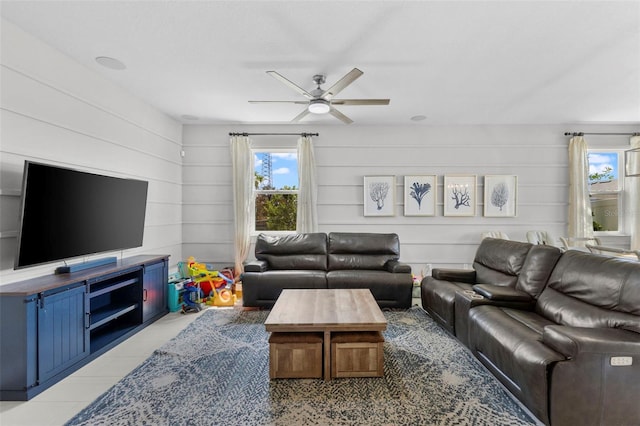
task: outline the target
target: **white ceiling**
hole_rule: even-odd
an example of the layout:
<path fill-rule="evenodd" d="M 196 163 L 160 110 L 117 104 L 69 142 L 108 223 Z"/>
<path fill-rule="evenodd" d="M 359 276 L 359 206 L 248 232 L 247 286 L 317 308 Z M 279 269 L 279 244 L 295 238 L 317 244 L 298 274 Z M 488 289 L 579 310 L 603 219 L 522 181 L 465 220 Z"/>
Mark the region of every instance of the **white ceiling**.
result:
<path fill-rule="evenodd" d="M 640 123 L 640 1 L 499 1 L 122 1 L 1 1 L 3 17 L 175 118 L 185 115 L 199 116 L 198 123 L 286 123 L 302 111 L 303 105 L 249 105 L 248 100 L 304 100 L 304 98 L 264 72 L 273 69 L 307 90 L 314 89 L 312 75 L 326 72 L 328 87 L 356 66 L 365 74 L 336 97 L 341 98 L 391 98 L 390 106 L 342 106 L 338 108 L 358 124 L 409 124 L 414 115 L 428 116 L 421 124 L 501 124 Z M 99 66 L 93 58 L 106 55 L 124 61 L 127 70 L 116 71 Z M 341 122 L 330 116 L 308 116 L 304 122 L 342 126 Z"/>

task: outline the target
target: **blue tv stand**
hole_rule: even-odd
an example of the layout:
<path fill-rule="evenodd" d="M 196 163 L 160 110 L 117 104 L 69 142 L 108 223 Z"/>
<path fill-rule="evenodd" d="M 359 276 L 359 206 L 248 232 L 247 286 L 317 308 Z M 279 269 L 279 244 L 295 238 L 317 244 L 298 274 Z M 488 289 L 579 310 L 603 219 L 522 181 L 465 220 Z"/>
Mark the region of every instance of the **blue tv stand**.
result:
<path fill-rule="evenodd" d="M 143 255 L 128 258 L 101 266 L 74 272 L 46 276 L 0 286 L 0 360 L 0 400 L 28 400 L 73 372 L 167 313 L 168 255 Z"/>

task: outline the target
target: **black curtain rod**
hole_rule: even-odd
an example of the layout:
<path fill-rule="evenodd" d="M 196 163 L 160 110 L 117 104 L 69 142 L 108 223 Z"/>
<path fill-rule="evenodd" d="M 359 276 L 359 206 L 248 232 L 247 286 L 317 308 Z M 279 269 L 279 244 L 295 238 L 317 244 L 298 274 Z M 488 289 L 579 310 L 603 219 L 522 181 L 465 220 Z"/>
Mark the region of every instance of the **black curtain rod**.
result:
<path fill-rule="evenodd" d="M 595 135 L 601 135 L 614 136 L 618 135 L 625 136 L 640 136 L 640 132 L 624 133 L 611 133 L 603 132 L 605 133 L 591 132 L 565 132 L 564 135 L 567 136 L 574 136 Z"/>
<path fill-rule="evenodd" d="M 296 136 L 296 135 L 305 137 L 310 136 L 319 136 L 319 133 L 248 133 L 244 132 L 242 133 L 229 133 L 229 136 L 284 136 Z"/>

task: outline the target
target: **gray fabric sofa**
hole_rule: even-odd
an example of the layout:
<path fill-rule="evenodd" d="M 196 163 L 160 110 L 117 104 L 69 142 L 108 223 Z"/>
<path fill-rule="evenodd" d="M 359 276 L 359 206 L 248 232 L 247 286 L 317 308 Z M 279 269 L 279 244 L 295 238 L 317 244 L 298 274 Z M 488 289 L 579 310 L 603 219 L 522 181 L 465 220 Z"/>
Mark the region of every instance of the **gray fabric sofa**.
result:
<path fill-rule="evenodd" d="M 640 297 L 640 262 L 576 251 L 561 253 L 555 263 L 548 258 L 529 266 L 532 253 L 539 252 L 538 246 L 530 246 L 519 271 L 516 286 L 503 286 L 499 279 L 494 285 L 488 276 L 478 272 L 484 282 L 461 287 L 458 278 L 470 271 L 447 272 L 452 279 L 447 286 L 443 273 L 434 269 L 435 278 L 423 280 L 422 290 L 432 294 L 423 298 L 423 304 L 439 299 L 434 294 L 446 287 L 444 298 L 452 304 L 454 324 L 445 324 L 496 377 L 543 423 L 553 425 L 640 425 Z M 483 258 L 490 248 L 505 247 L 501 242 L 483 241 L 478 250 Z M 495 250 L 495 259 L 506 263 L 522 256 L 510 256 L 507 251 Z M 447 294 L 454 287 L 453 299 Z M 434 312 L 434 306 L 429 306 L 428 312 Z M 522 285 L 526 281 L 533 286 Z"/>
<path fill-rule="evenodd" d="M 261 234 L 257 237 L 255 248 L 255 261 L 247 262 L 244 266 L 245 270 L 242 276 L 244 306 L 271 308 L 283 289 L 354 288 L 369 288 L 381 308 L 407 308 L 411 306 L 412 279 L 410 266 L 399 262 L 400 250 L 399 237 L 395 234 L 367 233 L 335 233 L 312 233 L 277 236 Z"/>

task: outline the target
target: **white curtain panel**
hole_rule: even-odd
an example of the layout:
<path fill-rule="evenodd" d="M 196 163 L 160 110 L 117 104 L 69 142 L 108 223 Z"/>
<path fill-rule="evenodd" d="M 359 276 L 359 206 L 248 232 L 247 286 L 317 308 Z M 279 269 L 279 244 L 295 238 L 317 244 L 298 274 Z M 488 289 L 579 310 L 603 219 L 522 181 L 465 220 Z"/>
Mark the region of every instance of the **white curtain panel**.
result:
<path fill-rule="evenodd" d="M 317 189 L 315 160 L 312 139 L 310 136 L 304 136 L 299 139 L 297 147 L 299 184 L 297 216 L 297 229 L 299 233 L 317 232 L 318 227 L 317 212 Z"/>
<path fill-rule="evenodd" d="M 624 216 L 629 218 L 629 233 L 631 236 L 631 243 L 630 245 L 632 250 L 640 250 L 640 177 L 637 176 L 633 177 L 626 177 L 625 186 L 627 192 L 625 210 L 628 213 Z M 630 138 L 630 149 L 640 148 L 640 136 L 634 136 Z"/>
<path fill-rule="evenodd" d="M 593 220 L 589 196 L 588 179 L 589 170 L 588 166 L 587 147 L 586 142 L 582 136 L 575 136 L 570 139 L 569 148 L 569 202 L 568 233 L 570 237 L 581 238 L 588 238 L 593 237 Z"/>
<path fill-rule="evenodd" d="M 235 272 L 236 276 L 240 275 L 243 271 L 243 263 L 247 258 L 249 251 L 251 242 L 250 237 L 251 221 L 254 203 L 253 190 L 254 180 L 253 165 L 251 149 L 251 142 L 249 138 L 245 136 L 233 136 L 230 141 L 233 172 L 234 219 L 235 223 L 234 242 Z"/>

